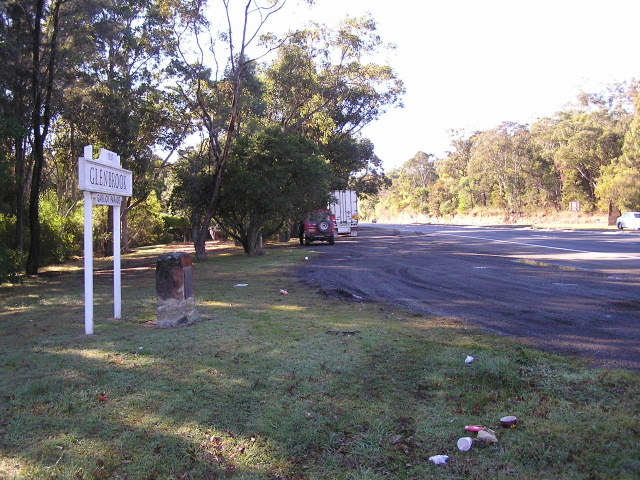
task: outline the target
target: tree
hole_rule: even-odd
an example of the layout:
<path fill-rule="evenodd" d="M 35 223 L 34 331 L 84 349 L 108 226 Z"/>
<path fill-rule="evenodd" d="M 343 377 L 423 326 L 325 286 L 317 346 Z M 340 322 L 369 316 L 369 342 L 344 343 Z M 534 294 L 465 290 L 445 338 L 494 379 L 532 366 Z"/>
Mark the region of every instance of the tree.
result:
<path fill-rule="evenodd" d="M 209 201 L 208 194 L 215 186 L 215 165 L 208 154 L 210 148 L 205 141 L 179 152 L 180 158 L 175 163 L 172 169 L 171 180 L 172 189 L 168 199 L 172 211 L 188 220 L 192 230 L 191 239 L 197 238 L 199 228 L 205 215 Z"/>
<path fill-rule="evenodd" d="M 526 192 L 528 165 L 532 158 L 529 132 L 527 126 L 506 122 L 498 128 L 479 134 L 472 155 L 469 165 L 469 173 L 477 179 L 477 185 L 481 186 L 484 194 L 490 196 L 495 206 L 504 206 L 511 212 L 520 212 L 523 205 L 523 197 Z"/>
<path fill-rule="evenodd" d="M 197 119 L 207 151 L 207 163 L 213 170 L 212 182 L 206 193 L 207 202 L 203 213 L 197 217 L 199 222 L 195 227 L 194 245 L 197 258 L 206 259 L 205 243 L 208 233 L 209 226 L 218 206 L 223 179 L 235 138 L 242 125 L 243 101 L 247 93 L 244 89 L 246 78 L 255 59 L 249 56 L 248 47 L 256 41 L 270 17 L 282 9 L 287 0 L 245 0 L 238 24 L 235 23 L 235 12 L 230 0 L 221 0 L 224 17 L 226 21 L 226 30 L 218 33 L 218 38 L 225 46 L 225 55 L 228 65 L 223 74 L 217 69 L 213 70 L 206 65 L 211 61 L 217 68 L 220 54 L 218 47 L 212 36 L 208 46 L 203 47 L 203 34 L 210 33 L 208 24 L 201 16 L 193 15 L 186 23 L 195 38 L 196 58 L 190 58 L 185 49 L 181 48 L 182 63 L 174 63 L 174 71 L 178 80 L 177 89 Z M 235 29 L 240 25 L 239 36 Z"/>
<path fill-rule="evenodd" d="M 226 233 L 237 240 L 249 256 L 261 253 L 261 238 L 270 236 L 280 231 L 284 225 L 300 217 L 309 210 L 325 207 L 329 199 L 330 172 L 326 160 L 319 155 L 316 145 L 303 135 L 293 132 L 287 133 L 277 126 L 271 126 L 239 137 L 234 147 L 221 191 L 219 209 L 214 218 Z"/>
<path fill-rule="evenodd" d="M 28 218 L 30 234 L 26 273 L 32 275 L 37 274 L 40 264 L 41 248 L 40 196 L 43 186 L 43 173 L 45 165 L 45 150 L 59 99 L 57 93 L 60 88 L 59 77 L 68 61 L 73 61 L 71 53 L 71 42 L 73 27 L 77 20 L 81 2 L 77 0 L 37 0 L 12 2 L 3 19 L 3 33 L 8 35 L 8 42 L 2 48 L 2 56 L 9 61 L 9 69 L 15 66 L 16 80 L 10 84 L 13 103 L 13 118 L 24 123 L 23 127 L 28 127 L 28 142 L 15 142 L 17 210 L 17 242 L 20 249 L 23 236 L 23 197 L 29 184 Z M 21 107 L 15 102 L 25 102 Z"/>
<path fill-rule="evenodd" d="M 384 183 L 380 168 L 380 161 L 373 153 L 373 146 L 369 140 L 360 137 L 361 130 L 391 107 L 402 106 L 403 84 L 391 67 L 372 62 L 371 57 L 382 50 L 394 48 L 384 44 L 376 32 L 376 23 L 369 15 L 361 18 L 348 18 L 339 24 L 335 30 L 319 25 L 313 25 L 307 29 L 291 33 L 278 50 L 276 58 L 260 70 L 265 83 L 266 121 L 279 124 L 287 131 L 302 131 L 323 148 L 323 153 L 330 162 L 335 175 L 335 188 L 345 188 L 351 175 L 357 172 L 367 172 L 369 178 L 378 177 L 370 188 Z"/>
<path fill-rule="evenodd" d="M 600 199 L 601 205 L 609 210 L 609 221 L 610 225 L 615 225 L 615 218 L 621 214 L 621 208 L 629 210 L 640 210 L 640 95 L 637 94 L 637 87 L 632 87 L 632 91 L 635 96 L 633 119 L 625 133 L 621 156 L 602 168 L 600 180 L 595 190 Z"/>
<path fill-rule="evenodd" d="M 543 158 L 551 158 L 562 182 L 562 200 L 565 204 L 571 201 L 581 201 L 590 206 L 595 206 L 598 200 L 596 192 L 602 171 L 622 154 L 624 136 L 630 121 L 629 107 L 630 103 L 628 88 L 618 84 L 606 94 L 583 94 L 578 97 L 579 103 L 570 110 L 559 112 L 553 117 L 536 122 L 533 128 L 537 142 L 542 148 Z"/>
<path fill-rule="evenodd" d="M 374 153 L 374 144 L 368 139 L 361 138 L 357 140 L 350 137 L 348 138 L 355 143 L 357 150 L 357 154 L 353 162 L 355 169 L 348 173 L 347 182 L 334 183 L 331 190 L 350 189 L 357 191 L 361 200 L 364 201 L 366 197 L 371 198 L 376 196 L 380 190 L 390 185 L 390 181 L 386 176 L 383 170 L 381 159 Z M 329 165 L 334 168 L 334 179 L 336 178 L 335 169 L 336 165 L 344 165 L 344 162 L 333 162 Z"/>
<path fill-rule="evenodd" d="M 436 162 L 436 170 L 438 177 L 436 184 L 429 191 L 429 210 L 431 214 L 438 215 L 458 210 L 464 213 L 477 205 L 486 206 L 486 196 L 476 188 L 476 179 L 468 174 L 468 169 L 475 143 L 480 132 L 476 132 L 468 137 L 464 136 L 462 131 L 451 131 L 453 151 L 449 152 L 445 158 Z"/>
<path fill-rule="evenodd" d="M 0 123 L 0 158 L 2 166 L 2 194 L 3 212 L 15 219 L 15 238 L 5 243 L 11 244 L 20 255 L 24 250 L 26 211 L 26 195 L 31 175 L 31 159 L 28 146 L 30 118 L 31 114 L 30 106 L 31 52 L 32 41 L 29 29 L 29 16 L 19 1 L 4 4 L 0 11 L 0 95 L 0 107 L 3 114 Z"/>
<path fill-rule="evenodd" d="M 335 35 L 323 28 L 291 33 L 284 39 L 277 39 L 272 35 L 263 37 L 266 50 L 278 50 L 275 60 L 264 66 L 258 64 L 258 58 L 249 56 L 248 48 L 270 17 L 282 8 L 284 2 L 273 1 L 264 6 L 252 1 L 245 2 L 243 27 L 239 36 L 235 38 L 229 2 L 223 1 L 228 30 L 222 37 L 227 48 L 229 64 L 222 74 L 218 69 L 219 52 L 215 49 L 215 42 L 200 50 L 196 61 L 188 61 L 186 53 L 181 64 L 175 64 L 175 72 L 180 75 L 179 90 L 197 116 L 208 158 L 205 162 L 212 171 L 202 183 L 212 188 L 206 195 L 208 202 L 205 209 L 196 215 L 198 223 L 194 242 L 198 258 L 207 257 L 204 245 L 209 225 L 218 205 L 224 174 L 235 137 L 259 125 L 266 126 L 278 124 L 287 132 L 300 132 L 315 141 L 336 172 L 334 186 L 346 184 L 351 173 L 360 172 L 368 177 L 361 180 L 372 189 L 382 175 L 379 169 L 380 161 L 374 156 L 371 143 L 358 137 L 359 130 L 382 113 L 387 106 L 397 104 L 403 88 L 390 67 L 361 63 L 360 59 L 376 50 L 382 43 L 373 33 L 376 24 L 372 21 L 349 21 Z M 261 15 L 251 33 L 248 28 L 250 15 Z M 200 33 L 207 25 L 193 23 L 193 31 Z M 322 37 L 322 49 L 313 42 Z M 213 58 L 213 63 L 206 64 L 205 58 Z"/>
<path fill-rule="evenodd" d="M 433 155 L 418 151 L 414 157 L 404 163 L 400 169 L 394 183 L 402 200 L 403 204 L 411 208 L 412 211 L 423 213 L 428 213 L 428 203 L 427 201 L 431 187 L 438 179 L 438 175 L 436 171 Z"/>
<path fill-rule="evenodd" d="M 161 177 L 158 171 L 165 167 L 169 159 L 190 131 L 191 123 L 187 110 L 181 107 L 181 99 L 163 86 L 168 80 L 166 66 L 175 53 L 175 44 L 171 29 L 175 16 L 179 15 L 184 2 L 167 3 L 154 0 L 105 0 L 100 9 L 95 12 L 90 26 L 85 26 L 86 34 L 95 40 L 77 77 L 65 103 L 64 121 L 75 134 L 89 143 L 111 149 L 120 155 L 123 167 L 133 171 L 135 185 L 133 197 L 126 200 L 121 211 L 123 247 L 128 250 L 128 213 L 147 199 L 152 191 L 160 189 Z M 70 147 L 77 142 L 69 135 Z M 165 152 L 163 159 L 155 152 Z M 113 242 L 107 242 L 110 252 Z M 112 225 L 111 217 L 106 224 Z"/>

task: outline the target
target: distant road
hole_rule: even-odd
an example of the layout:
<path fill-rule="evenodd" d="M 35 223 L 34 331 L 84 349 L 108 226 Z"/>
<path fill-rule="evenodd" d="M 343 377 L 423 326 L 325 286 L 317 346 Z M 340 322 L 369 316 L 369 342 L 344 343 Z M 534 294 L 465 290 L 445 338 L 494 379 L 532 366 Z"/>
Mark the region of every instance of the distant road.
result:
<path fill-rule="evenodd" d="M 361 224 L 365 227 L 375 227 L 400 232 L 404 235 L 418 234 L 456 238 L 469 244 L 481 245 L 489 251 L 515 258 L 526 258 L 532 260 L 543 261 L 563 266 L 593 270 L 609 273 L 627 273 L 640 275 L 640 231 L 619 230 L 613 229 L 604 231 L 554 230 L 533 229 L 525 227 L 495 227 L 426 225 Z"/>
<path fill-rule="evenodd" d="M 442 225 L 403 225 L 363 224 L 358 237 L 340 237 L 334 246 L 311 245 L 327 254 L 300 269 L 301 277 L 327 291 L 361 300 L 382 301 L 428 314 L 460 318 L 494 333 L 516 337 L 531 344 L 556 351 L 574 353 L 606 366 L 640 369 L 640 234 L 628 231 L 549 231 L 507 227 L 473 227 Z"/>

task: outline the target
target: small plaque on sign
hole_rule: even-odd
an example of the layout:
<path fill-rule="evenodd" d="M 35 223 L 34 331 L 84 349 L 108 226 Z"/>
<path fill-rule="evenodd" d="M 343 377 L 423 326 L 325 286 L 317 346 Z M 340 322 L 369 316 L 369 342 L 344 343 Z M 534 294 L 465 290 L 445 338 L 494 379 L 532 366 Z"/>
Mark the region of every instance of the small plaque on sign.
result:
<path fill-rule="evenodd" d="M 104 162 L 118 164 L 116 165 L 120 166 L 120 156 L 114 152 L 111 151 L 103 148 L 101 148 L 98 160 L 100 162 Z"/>
<path fill-rule="evenodd" d="M 118 206 L 122 204 L 123 197 L 119 195 L 115 195 L 100 193 L 95 193 L 95 192 L 91 194 L 92 198 L 92 203 L 95 205 Z"/>

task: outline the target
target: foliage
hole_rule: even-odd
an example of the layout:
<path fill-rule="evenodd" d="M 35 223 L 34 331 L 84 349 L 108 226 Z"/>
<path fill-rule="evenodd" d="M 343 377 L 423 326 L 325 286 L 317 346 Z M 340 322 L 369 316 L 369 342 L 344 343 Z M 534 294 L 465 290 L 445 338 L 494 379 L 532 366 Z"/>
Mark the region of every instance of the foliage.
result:
<path fill-rule="evenodd" d="M 163 208 L 155 192 L 148 196 L 146 200 L 133 209 L 129 217 L 129 226 L 130 232 L 129 237 L 130 247 L 134 247 L 164 243 L 168 243 L 173 239 L 168 230 L 163 216 Z"/>
<path fill-rule="evenodd" d="M 334 176 L 332 189 L 355 189 L 366 195 L 373 195 L 388 182 L 381 168 L 381 160 L 375 155 L 373 143 L 359 134 L 363 128 L 380 117 L 388 108 L 401 107 L 404 85 L 390 65 L 375 63 L 372 59 L 380 52 L 392 50 L 393 46 L 385 44 L 377 33 L 376 23 L 369 15 L 359 18 L 347 18 L 333 30 L 321 25 L 312 25 L 306 29 L 290 33 L 278 50 L 275 59 L 261 68 L 266 106 L 265 122 L 280 124 L 287 131 L 300 131 L 314 140 L 329 161 Z"/>
<path fill-rule="evenodd" d="M 625 133 L 621 156 L 605 166 L 601 167 L 601 180 L 597 186 L 596 191 L 602 204 L 613 204 L 629 210 L 640 210 L 640 96 L 637 96 L 637 90 L 633 90 L 636 95 L 634 106 L 634 116 Z"/>
<path fill-rule="evenodd" d="M 23 269 L 23 259 L 20 251 L 9 247 L 14 236 L 15 219 L 0 213 L 0 283 L 11 281 L 16 281 L 20 279 L 20 274 Z"/>
<path fill-rule="evenodd" d="M 69 211 L 64 214 L 60 214 L 58 210 L 58 198 L 52 194 L 48 194 L 43 196 L 40 202 L 41 208 L 40 212 L 42 225 L 42 260 L 45 265 L 56 264 L 63 262 L 71 257 L 82 253 L 82 242 L 84 227 L 84 221 L 82 209 L 77 208 Z"/>
<path fill-rule="evenodd" d="M 8 248 L 4 244 L 0 244 L 0 283 L 9 282 L 14 282 L 20 280 L 20 274 L 23 268 L 23 260 L 21 255 L 18 251 Z"/>
<path fill-rule="evenodd" d="M 390 174 L 393 184 L 381 198 L 379 209 L 398 213 L 403 212 L 420 213 L 436 217 L 482 210 L 512 215 L 567 208 L 571 201 L 581 201 L 583 210 L 608 209 L 611 217 L 621 209 L 640 209 L 639 120 L 636 83 L 611 90 L 607 95 L 582 95 L 579 99 L 581 103 L 550 118 L 544 118 L 529 126 L 506 122 L 491 130 L 476 132 L 466 137 L 458 132 L 452 142 L 453 150 L 443 159 L 430 159 L 430 155 L 420 153 Z M 426 187 L 413 181 L 417 172 L 430 166 L 436 168 Z"/>
<path fill-rule="evenodd" d="M 379 117 L 388 107 L 399 106 L 404 87 L 390 66 L 365 61 L 380 50 L 387 48 L 377 34 L 375 21 L 369 17 L 345 20 L 334 30 L 317 25 L 289 33 L 282 39 L 270 34 L 262 36 L 260 46 L 252 45 L 271 15 L 276 13 L 286 2 L 276 1 L 267 3 L 249 2 L 243 16 L 245 23 L 239 31 L 235 31 L 231 19 L 236 12 L 229 3 L 224 3 L 228 30 L 219 36 L 228 54 L 224 68 L 213 69 L 205 60 L 209 55 L 217 61 L 219 52 L 214 41 L 200 41 L 194 55 L 183 55 L 191 61 L 171 62 L 178 90 L 196 120 L 196 128 L 200 134 L 200 143 L 192 153 L 184 154 L 173 204 L 188 213 L 193 226 L 196 254 L 200 259 L 205 257 L 204 240 L 211 218 L 219 217 L 220 195 L 225 186 L 230 156 L 239 135 L 251 135 L 255 129 L 279 126 L 288 134 L 294 133 L 304 135 L 314 142 L 333 170 L 331 187 L 337 189 L 355 187 L 374 194 L 385 182 L 380 159 L 375 156 L 372 143 L 358 134 L 362 128 Z M 261 62 L 260 48 L 275 51 L 268 62 Z M 194 34 L 201 38 L 208 25 L 192 24 Z M 193 196 L 185 185 L 196 185 L 198 193 Z M 199 170 L 196 165 L 206 165 L 206 171 Z"/>
<path fill-rule="evenodd" d="M 219 209 L 215 218 L 225 232 L 240 243 L 248 255 L 261 253 L 260 236 L 268 237 L 280 231 L 282 227 L 294 221 L 310 210 L 326 206 L 328 202 L 330 174 L 327 163 L 319 154 L 316 145 L 305 137 L 296 133 L 285 133 L 279 126 L 265 128 L 238 138 L 226 174 L 227 180 L 222 188 Z"/>

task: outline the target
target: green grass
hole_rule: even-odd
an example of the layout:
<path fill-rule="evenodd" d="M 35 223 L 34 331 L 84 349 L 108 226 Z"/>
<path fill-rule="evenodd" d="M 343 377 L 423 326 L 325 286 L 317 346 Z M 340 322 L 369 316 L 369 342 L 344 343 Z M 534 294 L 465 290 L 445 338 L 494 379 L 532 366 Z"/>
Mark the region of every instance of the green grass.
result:
<path fill-rule="evenodd" d="M 298 282 L 290 271 L 306 257 L 320 254 L 288 245 L 269 246 L 266 255 L 250 259 L 232 247 L 213 251 L 208 261 L 194 264 L 196 299 L 203 321 L 189 327 L 164 330 L 155 329 L 155 261 L 162 248 L 145 248 L 123 258 L 123 320 L 112 320 L 111 279 L 102 270 L 111 268 L 107 260 L 96 261 L 95 336 L 84 336 L 83 276 L 78 263 L 54 268 L 39 277 L 0 290 L 0 479 L 354 479 L 635 479 L 640 477 L 640 374 L 636 372 L 591 369 L 574 360 L 537 351 L 506 339 L 490 336 L 454 320 L 419 315 L 374 303 L 353 303 L 325 296 Z M 496 430 L 500 443 L 492 446 L 475 445 L 469 452 L 457 451 L 456 442 L 468 424 L 483 424 Z M 508 414 L 519 416 L 518 428 L 501 429 L 498 418 Z M 447 465 L 435 466 L 428 458 L 439 453 L 451 456 Z M 465 355 L 474 355 L 476 361 L 466 365 Z"/>

